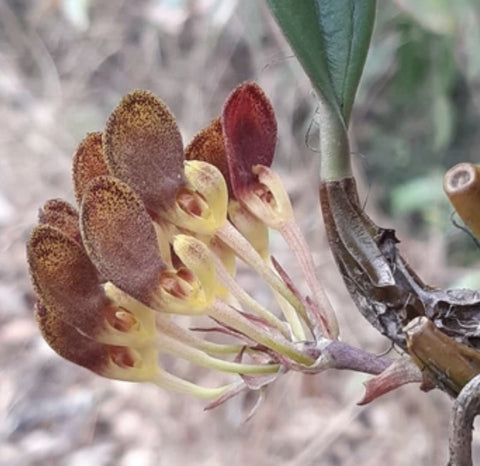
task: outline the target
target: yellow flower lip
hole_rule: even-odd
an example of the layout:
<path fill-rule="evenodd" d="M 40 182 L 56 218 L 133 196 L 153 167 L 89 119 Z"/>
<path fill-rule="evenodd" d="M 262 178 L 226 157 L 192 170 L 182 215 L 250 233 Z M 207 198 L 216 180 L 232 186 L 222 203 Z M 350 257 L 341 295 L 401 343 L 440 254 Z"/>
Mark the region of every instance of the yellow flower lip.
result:
<path fill-rule="evenodd" d="M 204 313 L 209 303 L 201 284 L 196 275 L 192 271 L 185 267 L 179 267 L 179 270 L 167 270 L 162 273 L 160 277 L 158 290 L 151 306 L 157 310 L 169 313 L 191 315 Z"/>
<path fill-rule="evenodd" d="M 225 223 L 227 216 L 228 193 L 225 181 L 220 171 L 211 164 L 200 161 L 187 161 L 184 166 L 185 174 L 188 184 L 178 189 L 173 207 L 163 212 L 163 217 L 178 227 L 200 235 L 213 235 L 217 229 Z"/>
<path fill-rule="evenodd" d="M 202 295 L 206 306 L 210 305 L 213 301 L 217 292 L 222 287 L 217 281 L 214 263 L 209 249 L 203 242 L 191 236 L 179 234 L 173 238 L 173 247 L 176 253 L 182 261 L 195 276 L 201 286 Z"/>
<path fill-rule="evenodd" d="M 132 312 L 127 309 L 120 307 L 115 306 L 111 305 L 107 305 L 104 311 L 105 318 L 112 327 L 120 332 L 131 332 L 139 329 L 139 321 Z"/>

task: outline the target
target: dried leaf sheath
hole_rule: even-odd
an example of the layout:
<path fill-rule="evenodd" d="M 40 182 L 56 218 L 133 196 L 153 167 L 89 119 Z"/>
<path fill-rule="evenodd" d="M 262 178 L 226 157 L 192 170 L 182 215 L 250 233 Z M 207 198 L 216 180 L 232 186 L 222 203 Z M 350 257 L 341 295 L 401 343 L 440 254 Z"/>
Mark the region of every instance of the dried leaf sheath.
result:
<path fill-rule="evenodd" d="M 404 328 L 415 317 L 427 316 L 442 332 L 469 347 L 480 348 L 480 294 L 467 290 L 443 290 L 426 286 L 411 269 L 397 250 L 397 242 L 393 230 L 387 230 L 376 226 L 363 211 L 359 203 L 354 178 L 347 178 L 339 180 L 322 182 L 320 189 L 321 205 L 329 243 L 348 290 L 360 311 L 375 328 L 405 350 L 407 349 Z M 443 382 L 437 377 L 437 382 L 443 387 Z"/>
<path fill-rule="evenodd" d="M 394 257 L 385 257 L 374 239 L 382 230 L 374 226 L 359 207 L 353 177 L 337 181 L 324 182 L 321 186 L 321 203 L 329 244 L 347 287 L 353 299 L 360 311 L 374 327 L 400 346 L 406 349 L 403 327 L 408 322 L 405 303 L 408 303 L 409 292 L 397 287 L 391 267 L 395 261 Z M 396 249 L 393 243 L 392 253 Z"/>

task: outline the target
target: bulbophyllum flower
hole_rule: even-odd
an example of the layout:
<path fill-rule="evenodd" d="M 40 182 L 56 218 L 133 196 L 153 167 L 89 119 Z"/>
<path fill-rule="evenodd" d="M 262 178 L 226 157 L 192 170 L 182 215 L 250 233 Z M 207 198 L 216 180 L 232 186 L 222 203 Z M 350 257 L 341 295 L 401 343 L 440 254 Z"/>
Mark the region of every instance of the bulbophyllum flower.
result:
<path fill-rule="evenodd" d="M 225 144 L 225 151 L 234 195 L 245 209 L 267 226 L 280 232 L 296 256 L 315 300 L 322 312 L 314 311 L 322 333 L 335 339 L 338 335 L 338 326 L 333 309 L 320 284 L 309 248 L 293 216 L 293 210 L 288 196 L 279 177 L 270 167 L 274 156 L 277 134 L 277 126 L 273 108 L 263 92 L 258 86 L 247 83 L 234 90 L 225 103 L 221 119 Z"/>
<path fill-rule="evenodd" d="M 335 366 L 379 374 L 389 363 L 335 340 L 338 334 L 335 316 L 315 273 L 308 247 L 296 224 L 288 195 L 272 168 L 277 132 L 273 108 L 264 93 L 255 83 L 244 83 L 234 90 L 225 103 L 221 117 L 199 132 L 185 150 L 176 121 L 167 106 L 149 91 L 135 91 L 125 96 L 110 116 L 103 132 L 89 133 L 79 145 L 73 157 L 73 183 L 78 209 L 62 200 L 49 200 L 40 211 L 39 224 L 33 231 L 26 249 L 31 275 L 38 302 L 35 313 L 43 337 L 58 354 L 105 377 L 154 383 L 169 389 L 208 398 L 219 397 L 214 406 L 245 388 L 259 389 L 289 368 L 312 373 Z M 218 388 L 205 388 L 166 372 L 161 365 L 165 353 L 203 367 L 235 375 L 238 379 Z M 302 296 L 291 279 L 268 252 L 268 228 L 279 230 L 301 265 L 312 296 Z M 259 303 L 235 279 L 235 262 L 238 258 L 251 267 L 271 290 L 279 309 L 270 309 Z M 199 316 L 211 318 L 213 328 L 186 328 L 177 323 L 176 314 L 189 315 L 193 324 Z M 232 341 L 217 343 L 203 337 L 214 330 Z"/>

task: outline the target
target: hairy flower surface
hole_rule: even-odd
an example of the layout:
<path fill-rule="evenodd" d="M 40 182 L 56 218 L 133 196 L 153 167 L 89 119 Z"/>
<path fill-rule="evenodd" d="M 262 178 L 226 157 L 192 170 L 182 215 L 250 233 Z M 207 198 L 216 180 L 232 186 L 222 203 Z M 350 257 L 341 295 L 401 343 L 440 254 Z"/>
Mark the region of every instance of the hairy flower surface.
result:
<path fill-rule="evenodd" d="M 79 145 L 73 157 L 73 185 L 78 208 L 58 199 L 48 201 L 40 211 L 39 224 L 32 233 L 26 249 L 32 280 L 38 301 L 35 312 L 40 329 L 47 343 L 61 356 L 100 375 L 123 380 L 153 382 L 165 388 L 206 398 L 219 398 L 215 405 L 246 388 L 259 389 L 288 369 L 312 371 L 324 346 L 338 335 L 336 321 L 316 276 L 308 248 L 295 223 L 289 198 L 279 178 L 271 167 L 276 145 L 277 127 L 272 105 L 258 85 L 248 82 L 236 88 L 227 99 L 221 115 L 196 135 L 185 150 L 175 118 L 165 104 L 150 92 L 138 90 L 126 95 L 110 116 L 102 132 L 89 133 Z M 162 367 L 162 354 L 169 354 L 206 368 L 236 375 L 237 379 L 221 387 L 205 388 L 166 372 Z M 279 229 L 301 266 L 312 296 L 302 296 L 280 266 L 270 257 L 268 246 L 268 228 Z M 260 304 L 235 281 L 235 262 L 238 258 L 248 264 L 272 291 L 279 309 L 269 309 Z M 189 315 L 193 321 L 200 315 L 212 318 L 213 327 L 192 329 L 181 327 L 175 314 Z M 224 335 L 221 344 L 205 338 L 208 329 Z"/>

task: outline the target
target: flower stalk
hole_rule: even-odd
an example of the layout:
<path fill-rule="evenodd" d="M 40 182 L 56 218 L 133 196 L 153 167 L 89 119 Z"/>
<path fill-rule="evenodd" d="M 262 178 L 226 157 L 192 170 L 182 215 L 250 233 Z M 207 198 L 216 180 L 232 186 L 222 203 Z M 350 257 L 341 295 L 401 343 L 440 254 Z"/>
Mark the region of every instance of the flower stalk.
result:
<path fill-rule="evenodd" d="M 216 232 L 217 237 L 232 248 L 236 253 L 238 258 L 239 256 L 262 277 L 272 289 L 285 298 L 292 308 L 286 307 L 283 308 L 286 320 L 290 324 L 293 333 L 299 341 L 304 340 L 305 336 L 299 316 L 306 321 L 306 312 L 301 302 L 282 281 L 274 271 L 269 267 L 258 253 L 248 242 L 231 224 L 227 223 Z"/>

